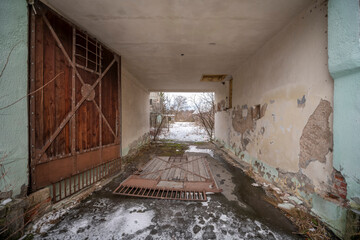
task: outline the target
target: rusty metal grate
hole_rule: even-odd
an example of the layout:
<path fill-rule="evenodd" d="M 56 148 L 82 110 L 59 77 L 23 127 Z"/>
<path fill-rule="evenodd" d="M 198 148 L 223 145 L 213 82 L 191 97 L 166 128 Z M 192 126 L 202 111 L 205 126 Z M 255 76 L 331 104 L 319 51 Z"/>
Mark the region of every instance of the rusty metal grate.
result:
<path fill-rule="evenodd" d="M 176 200 L 193 201 L 206 201 L 207 199 L 205 191 L 191 191 L 161 188 L 146 188 L 127 186 L 122 184 L 112 193 L 119 195 L 139 197 L 149 198 L 166 199 Z"/>
<path fill-rule="evenodd" d="M 169 157 L 167 156 L 155 156 L 140 170 L 131 175 L 116 188 L 113 193 L 117 195 L 121 195 L 139 197 L 165 199 L 169 199 L 193 201 L 207 201 L 206 193 L 210 192 L 214 193 L 221 192 L 214 179 L 205 156 L 184 156 Z"/>

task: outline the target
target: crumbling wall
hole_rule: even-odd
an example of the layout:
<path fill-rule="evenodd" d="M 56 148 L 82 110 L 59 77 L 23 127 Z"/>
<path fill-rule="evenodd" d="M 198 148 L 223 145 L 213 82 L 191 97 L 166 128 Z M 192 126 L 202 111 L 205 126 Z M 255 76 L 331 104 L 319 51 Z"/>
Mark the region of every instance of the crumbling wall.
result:
<path fill-rule="evenodd" d="M 332 132 L 330 131 L 329 120 L 330 115 L 332 112 L 332 108 L 330 102 L 322 99 L 312 115 L 309 118 L 303 130 L 302 135 L 300 139 L 300 167 L 305 168 L 308 166 L 311 161 L 319 161 L 322 163 L 326 163 L 326 156 L 332 149 Z"/>
<path fill-rule="evenodd" d="M 327 1 L 317 1 L 306 9 L 294 19 L 244 63 L 239 68 L 233 75 L 233 109 L 226 111 L 218 111 L 215 119 L 221 123 L 216 123 L 215 136 L 216 140 L 234 153 L 240 161 L 248 162 L 254 172 L 268 181 L 273 183 L 288 192 L 296 195 L 311 205 L 315 195 L 322 199 L 340 205 L 344 204 L 344 193 L 346 196 L 346 183 L 336 182 L 335 177 L 332 159 L 333 91 L 334 84 L 327 67 Z M 341 232 L 342 226 L 338 219 L 326 220 L 332 228 Z M 218 103 L 223 96 L 222 86 L 218 86 L 220 90 L 216 92 Z M 322 209 L 314 209 L 314 212 L 322 213 Z"/>
<path fill-rule="evenodd" d="M 149 101 L 149 93 L 146 88 L 144 88 L 132 74 L 126 70 L 126 69 L 123 65 L 121 70 L 122 86 L 122 156 L 126 156 L 129 152 L 130 153 L 134 151 L 143 145 L 149 142 L 150 121 L 149 118 L 150 114 Z"/>

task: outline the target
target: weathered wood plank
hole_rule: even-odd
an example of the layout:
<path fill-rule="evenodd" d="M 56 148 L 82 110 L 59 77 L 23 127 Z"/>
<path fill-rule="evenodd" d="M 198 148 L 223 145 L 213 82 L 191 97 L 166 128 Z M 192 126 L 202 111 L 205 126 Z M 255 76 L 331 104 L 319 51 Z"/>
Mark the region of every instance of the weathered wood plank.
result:
<path fill-rule="evenodd" d="M 55 116 L 56 112 L 55 107 L 55 101 L 54 97 L 55 93 L 55 85 L 52 81 L 44 90 L 44 110 L 43 114 L 44 118 L 44 141 L 48 141 L 50 137 L 55 130 Z M 54 76 L 55 46 L 55 41 L 52 36 L 48 28 L 44 28 L 44 84 L 48 83 Z M 47 151 L 47 156 L 54 156 L 54 145 L 52 144 Z"/>
<path fill-rule="evenodd" d="M 44 85 L 43 74 L 44 43 L 43 22 L 41 17 L 37 16 L 35 19 L 35 42 L 35 80 L 34 78 L 35 83 L 31 83 L 35 86 L 32 91 L 41 87 Z M 36 140 L 35 147 L 40 150 L 44 143 L 43 110 L 43 101 L 44 89 L 34 95 L 35 100 L 35 104 L 36 113 L 35 118 L 36 116 L 35 123 L 35 142 Z"/>
<path fill-rule="evenodd" d="M 207 178 L 208 178 L 207 171 L 207 170 L 204 164 L 204 158 L 201 158 L 196 161 L 199 163 L 199 174 L 204 177 Z M 203 179 L 202 179 L 203 181 L 205 180 Z"/>

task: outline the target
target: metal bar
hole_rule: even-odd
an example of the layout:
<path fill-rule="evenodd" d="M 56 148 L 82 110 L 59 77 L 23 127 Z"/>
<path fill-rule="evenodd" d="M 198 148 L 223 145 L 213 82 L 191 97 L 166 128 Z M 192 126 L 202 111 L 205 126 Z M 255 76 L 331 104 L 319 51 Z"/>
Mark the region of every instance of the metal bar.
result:
<path fill-rule="evenodd" d="M 151 196 L 149 195 L 153 192 L 150 192 L 153 190 L 150 188 L 149 187 L 149 191 L 147 195 L 145 196 Z"/>
<path fill-rule="evenodd" d="M 97 169 L 97 177 L 99 181 L 100 179 L 100 166 L 98 166 Z"/>
<path fill-rule="evenodd" d="M 88 56 L 88 36 L 86 33 L 86 50 L 85 55 L 86 53 L 86 58 L 85 63 L 86 63 L 85 65 L 87 68 L 88 64 L 88 59 L 89 61 Z"/>
<path fill-rule="evenodd" d="M 134 187 L 129 187 L 129 190 L 127 192 L 129 195 Z"/>
<path fill-rule="evenodd" d="M 30 151 L 31 161 L 30 159 L 31 165 L 31 176 L 30 174 L 31 180 L 31 185 L 33 190 L 37 189 L 36 188 L 35 173 L 35 166 L 34 168 L 36 158 L 35 151 L 35 139 L 35 103 L 35 99 L 34 95 L 31 95 L 29 100 L 30 108 L 29 116 L 30 124 L 30 147 Z M 34 8 L 31 9 L 30 26 L 30 32 L 31 30 L 30 37 L 30 46 L 31 44 L 30 51 L 30 80 L 29 78 L 30 84 L 30 92 L 36 91 L 35 90 L 35 54 L 35 30 L 36 32 L 35 15 Z"/>
<path fill-rule="evenodd" d="M 100 75 L 100 73 L 94 70 L 83 66 L 79 64 L 76 64 L 76 67 L 80 68 L 89 72 L 92 73 L 99 75 Z"/>
<path fill-rule="evenodd" d="M 75 54 L 75 56 L 80 57 L 86 60 L 87 61 L 91 62 L 96 65 L 97 63 L 95 61 L 88 59 L 80 54 Z M 85 67 L 88 68 L 87 64 Z"/>
<path fill-rule="evenodd" d="M 199 178 L 203 178 L 203 179 L 207 180 L 209 179 L 205 177 L 193 172 L 187 170 L 181 167 L 177 166 L 177 168 L 179 168 L 186 172 L 188 172 L 199 177 Z"/>
<path fill-rule="evenodd" d="M 114 190 L 114 192 L 117 192 L 119 190 L 120 191 L 123 188 L 123 185 L 120 185 Z M 120 189 L 120 190 L 119 189 Z"/>
<path fill-rule="evenodd" d="M 121 191 L 120 193 L 125 193 L 128 189 L 128 187 L 126 185 Z"/>
<path fill-rule="evenodd" d="M 229 82 L 229 104 L 228 108 L 231 109 L 232 107 L 232 95 L 233 83 L 233 79 L 231 78 Z"/>
<path fill-rule="evenodd" d="M 53 196 L 52 197 L 54 202 L 56 202 L 56 183 L 54 184 L 52 184 L 52 188 Z"/>
<path fill-rule="evenodd" d="M 62 183 L 61 185 L 62 181 L 60 181 L 59 184 L 59 202 L 62 198 L 62 185 L 61 187 Z"/>
<path fill-rule="evenodd" d="M 64 195 L 66 199 L 67 196 L 67 179 L 64 179 Z"/>
<path fill-rule="evenodd" d="M 96 39 L 95 53 L 96 51 L 95 56 L 95 62 L 96 60 L 95 69 L 97 72 L 98 68 L 97 70 L 98 65 L 98 52 L 97 54 L 98 48 L 98 44 Z M 89 51 L 93 53 L 93 52 L 89 50 Z"/>
<path fill-rule="evenodd" d="M 100 58 L 100 57 L 103 58 L 100 56 L 96 53 L 95 53 L 89 49 L 87 51 L 91 53 Z M 86 49 L 87 48 L 79 44 L 76 44 L 77 47 L 80 47 L 84 49 L 85 51 Z M 94 45 L 95 47 L 95 44 Z"/>
<path fill-rule="evenodd" d="M 85 186 L 85 172 L 82 172 L 81 175 L 81 188 L 82 190 Z"/>
<path fill-rule="evenodd" d="M 74 114 L 71 118 L 70 127 L 71 127 L 70 132 L 71 130 L 71 154 L 74 155 L 76 154 L 76 115 Z M 76 88 L 75 77 L 75 68 L 72 68 L 72 91 L 71 100 L 72 98 L 71 106 L 71 110 L 74 111 L 75 107 L 76 95 L 76 91 L 75 86 Z M 73 36 L 72 41 L 72 61 L 73 65 L 76 64 L 75 53 L 76 50 L 75 45 L 76 39 L 75 37 L 76 31 L 75 27 L 73 27 L 72 32 Z M 76 165 L 76 163 L 75 162 L 77 161 L 74 161 L 74 165 Z M 76 168 L 78 167 L 74 166 L 75 168 L 73 169 L 78 169 Z"/>
<path fill-rule="evenodd" d="M 78 36 L 84 39 L 85 41 L 86 39 L 87 38 L 78 33 L 76 33 L 76 36 Z M 93 40 L 89 39 L 89 41 L 88 39 L 89 43 L 93 44 L 95 47 L 95 42 L 94 44 Z M 83 33 L 86 35 L 88 34 Z"/>
<path fill-rule="evenodd" d="M 122 148 L 122 99 L 122 91 L 121 82 L 122 84 L 121 77 L 121 72 L 122 74 L 121 67 L 121 58 L 122 57 L 118 56 L 118 96 L 118 106 L 119 112 L 117 118 L 118 116 L 118 126 L 117 130 L 118 130 L 116 133 L 118 137 L 118 139 L 120 146 L 119 156 L 120 160 L 119 164 L 121 170 L 121 166 Z M 100 49 L 101 51 L 101 47 L 100 45 Z M 101 65 L 101 62 L 100 63 Z"/>
<path fill-rule="evenodd" d="M 94 99 L 93 101 L 99 113 L 99 145 L 101 149 L 102 147 L 102 118 L 104 118 L 104 120 L 107 125 L 111 131 L 113 134 L 113 132 L 110 125 L 106 119 L 102 112 L 102 84 L 103 83 L 99 82 L 99 89 L 98 87 L 99 93 L 99 107 L 96 103 Z M 102 156 L 102 155 L 103 154 L 99 155 Z M 101 160 L 102 162 L 102 159 Z"/>

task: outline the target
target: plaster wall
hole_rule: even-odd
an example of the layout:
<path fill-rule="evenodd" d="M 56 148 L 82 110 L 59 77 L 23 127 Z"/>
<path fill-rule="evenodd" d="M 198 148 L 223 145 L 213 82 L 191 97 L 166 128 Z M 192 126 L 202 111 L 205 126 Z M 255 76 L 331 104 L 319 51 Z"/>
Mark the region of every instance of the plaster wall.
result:
<path fill-rule="evenodd" d="M 126 68 L 122 66 L 121 72 L 122 84 L 122 156 L 125 156 L 142 145 L 149 141 L 150 121 L 150 117 L 149 99 L 150 93 L 142 85 Z"/>
<path fill-rule="evenodd" d="M 233 92 L 233 111 L 220 111 L 216 115 L 217 121 L 216 138 L 222 140 L 235 151 L 246 151 L 252 156 L 273 167 L 285 172 L 298 173 L 301 167 L 299 159 L 300 149 L 300 142 L 305 126 L 319 104 L 321 100 L 329 102 L 328 106 L 332 109 L 333 101 L 333 81 L 328 71 L 327 62 L 327 7 L 323 4 L 316 4 L 303 12 L 261 48 L 244 64 L 234 73 Z M 232 122 L 235 117 L 234 112 L 246 105 L 250 114 L 250 107 L 260 104 L 267 107 L 264 116 L 255 122 L 255 126 L 242 134 L 234 129 Z M 326 179 L 331 173 L 332 168 L 328 169 L 327 164 L 332 165 L 331 151 L 329 151 L 325 161 L 319 166 L 326 170 L 316 174 L 309 173 L 310 177 Z M 248 138 L 249 142 L 246 147 L 241 146 L 242 138 Z M 327 120 L 331 132 L 332 130 L 332 114 Z M 219 90 L 218 95 L 217 100 L 224 95 L 223 90 Z M 318 164 L 314 158 L 314 164 Z M 311 161 L 308 166 L 313 165 Z M 316 187 L 321 188 L 320 184 Z"/>
<path fill-rule="evenodd" d="M 360 98 L 359 94 L 360 88 L 360 46 L 359 42 L 360 30 L 359 26 L 360 16 L 359 0 L 346 0 L 342 1 L 330 0 L 329 3 L 329 68 L 335 82 L 334 111 L 334 167 L 343 174 L 347 184 L 347 198 L 353 208 L 360 210 L 360 163 L 359 159 L 360 153 L 360 140 L 359 136 L 360 132 L 360 127 L 359 123 L 360 115 L 360 107 L 359 109 Z"/>
<path fill-rule="evenodd" d="M 3 108 L 14 102 L 27 94 L 28 72 L 28 17 L 27 2 L 24 0 L 0 0 L 0 23 L 0 41 L 0 124 L 0 187 L 0 193 L 3 194 L 9 193 L 13 197 L 26 194 L 28 182 L 28 120 L 27 97 L 13 105 L 4 109 Z"/>
<path fill-rule="evenodd" d="M 226 111 L 220 111 L 216 113 L 215 137 L 218 142 L 233 152 L 240 160 L 248 163 L 257 174 L 287 191 L 300 197 L 341 237 L 344 232 L 344 214 L 340 203 L 346 201 L 345 197 L 334 188 L 333 147 L 333 118 L 334 82 L 328 70 L 328 33 L 328 12 L 327 1 L 318 1 L 295 17 L 279 32 L 264 45 L 233 73 L 233 108 Z M 221 85 L 216 92 L 216 103 L 220 102 L 226 95 Z M 331 215 L 320 206 L 335 205 L 340 207 Z M 317 199 L 321 204 L 313 204 L 311 199 Z"/>

